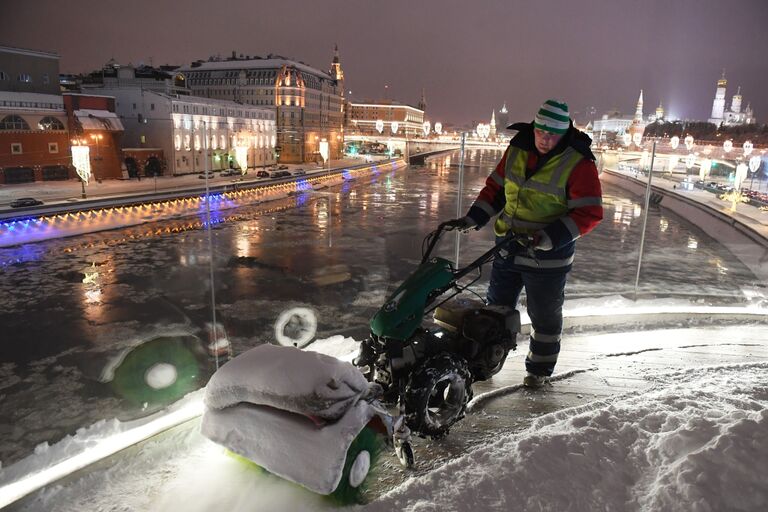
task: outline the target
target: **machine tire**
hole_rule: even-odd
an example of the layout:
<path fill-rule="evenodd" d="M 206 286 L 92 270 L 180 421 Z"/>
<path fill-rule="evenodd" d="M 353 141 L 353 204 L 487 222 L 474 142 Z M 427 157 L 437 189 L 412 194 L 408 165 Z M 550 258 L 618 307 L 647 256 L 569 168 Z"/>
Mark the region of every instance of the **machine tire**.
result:
<path fill-rule="evenodd" d="M 384 442 L 382 435 L 370 426 L 365 426 L 352 442 L 347 452 L 341 479 L 337 487 L 329 496 L 334 502 L 342 505 L 359 504 L 364 503 L 364 495 L 367 488 L 367 484 L 383 450 Z"/>
<path fill-rule="evenodd" d="M 449 353 L 443 353 L 428 359 L 412 373 L 404 396 L 406 416 L 406 422 L 409 428 L 420 435 L 436 438 L 445 436 L 453 424 L 464 416 L 466 406 L 472 395 L 472 378 L 466 362 L 463 358 Z"/>

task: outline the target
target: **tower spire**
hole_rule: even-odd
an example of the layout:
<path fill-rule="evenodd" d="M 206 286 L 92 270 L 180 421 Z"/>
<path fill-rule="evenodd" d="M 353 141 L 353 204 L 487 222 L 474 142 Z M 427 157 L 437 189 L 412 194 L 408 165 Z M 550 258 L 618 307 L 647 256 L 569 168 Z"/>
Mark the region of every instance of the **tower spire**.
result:
<path fill-rule="evenodd" d="M 635 115 L 635 121 L 642 122 L 643 118 L 643 91 L 641 88 L 639 98 L 637 103 Z"/>
<path fill-rule="evenodd" d="M 426 106 L 427 108 L 425 90 L 423 87 L 422 90 L 421 98 L 417 106 L 422 111 L 426 112 Z"/>
<path fill-rule="evenodd" d="M 343 71 L 341 67 L 339 55 L 338 45 L 336 43 L 334 50 L 334 56 L 332 60 L 332 64 L 331 69 L 329 74 L 338 81 L 344 81 L 344 75 Z M 343 90 L 343 84 L 342 87 Z"/>

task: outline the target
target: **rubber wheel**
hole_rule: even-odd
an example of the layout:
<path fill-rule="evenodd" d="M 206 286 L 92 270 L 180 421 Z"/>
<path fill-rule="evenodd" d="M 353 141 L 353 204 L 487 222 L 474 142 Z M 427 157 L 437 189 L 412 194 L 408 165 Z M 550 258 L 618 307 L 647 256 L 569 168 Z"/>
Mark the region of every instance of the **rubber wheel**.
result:
<path fill-rule="evenodd" d="M 334 502 L 342 505 L 363 504 L 365 492 L 372 473 L 380 457 L 385 443 L 382 435 L 369 426 L 365 426 L 351 444 L 348 450 L 340 483 L 329 497 Z"/>
<path fill-rule="evenodd" d="M 115 371 L 111 385 L 115 393 L 136 405 L 167 405 L 179 399 L 188 393 L 204 386 L 208 375 L 208 358 L 202 349 L 199 340 L 192 336 L 156 337 L 134 348 L 128 353 Z"/>
<path fill-rule="evenodd" d="M 445 436 L 453 424 L 464 416 L 466 406 L 472 395 L 471 385 L 472 379 L 465 360 L 455 355 L 446 353 L 435 356 L 427 360 L 412 374 L 404 395 L 406 416 L 406 422 L 410 429 L 420 435 L 437 438 Z"/>

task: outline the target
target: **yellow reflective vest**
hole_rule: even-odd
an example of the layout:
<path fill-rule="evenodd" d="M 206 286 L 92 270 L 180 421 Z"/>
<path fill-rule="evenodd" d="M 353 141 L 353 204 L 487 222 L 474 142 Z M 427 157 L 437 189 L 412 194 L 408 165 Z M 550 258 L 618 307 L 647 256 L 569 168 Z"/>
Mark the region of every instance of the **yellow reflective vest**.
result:
<path fill-rule="evenodd" d="M 506 200 L 504 209 L 493 226 L 496 236 L 504 236 L 511 228 L 514 232 L 532 234 L 537 230 L 541 229 L 567 214 L 568 210 L 566 187 L 570 174 L 584 156 L 571 147 L 567 147 L 563 152 L 553 156 L 527 180 L 526 177 L 526 167 L 530 153 L 518 147 L 509 146 L 505 169 L 504 188 Z"/>

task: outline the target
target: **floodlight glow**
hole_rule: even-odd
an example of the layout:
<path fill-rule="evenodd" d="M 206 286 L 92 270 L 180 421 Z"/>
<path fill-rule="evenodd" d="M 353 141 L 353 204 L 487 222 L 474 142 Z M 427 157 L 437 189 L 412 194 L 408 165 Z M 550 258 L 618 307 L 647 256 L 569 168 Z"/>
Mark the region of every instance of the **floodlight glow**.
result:
<path fill-rule="evenodd" d="M 686 156 L 685 163 L 685 164 L 688 169 L 692 168 L 695 164 L 696 162 L 696 158 L 695 154 L 691 153 L 690 153 Z"/>
<path fill-rule="evenodd" d="M 693 149 L 694 145 L 694 140 L 693 136 L 689 135 L 685 137 L 684 142 L 687 150 L 690 151 Z"/>
<path fill-rule="evenodd" d="M 328 140 L 324 139 L 320 141 L 319 146 L 319 150 L 324 162 L 328 161 L 329 155 L 329 145 Z"/>
<path fill-rule="evenodd" d="M 699 174 L 701 180 L 703 180 L 709 175 L 711 168 L 712 163 L 710 159 L 702 159 L 700 163 L 700 167 Z"/>
<path fill-rule="evenodd" d="M 238 145 L 235 149 L 235 154 L 236 160 L 241 170 L 241 174 L 245 172 L 248 166 L 248 147 L 244 145 Z"/>
<path fill-rule="evenodd" d="M 749 168 L 752 173 L 756 172 L 759 168 L 761 163 L 761 157 L 757 155 L 754 156 L 749 159 Z"/>
<path fill-rule="evenodd" d="M 671 147 L 673 150 L 678 148 L 680 140 L 678 136 L 674 136 L 670 139 L 670 143 Z"/>
<path fill-rule="evenodd" d="M 679 162 L 679 156 L 677 155 L 670 155 L 669 160 L 669 172 L 672 173 L 677 166 Z"/>
<path fill-rule="evenodd" d="M 633 141 L 635 145 L 640 146 L 642 141 L 642 134 L 638 132 L 635 132 L 632 136 L 632 143 Z"/>
<path fill-rule="evenodd" d="M 749 141 L 745 141 L 742 146 L 744 153 L 745 156 L 749 156 L 752 153 L 753 149 L 753 144 Z"/>
<path fill-rule="evenodd" d="M 428 121 L 424 121 L 423 126 L 423 130 L 424 136 L 428 136 L 430 132 L 431 127 L 431 123 Z"/>
<path fill-rule="evenodd" d="M 90 148 L 85 145 L 71 145 L 72 162 L 76 169 L 77 174 L 79 175 L 83 182 L 87 184 L 91 176 L 91 169 L 89 152 Z"/>
<path fill-rule="evenodd" d="M 442 124 L 441 122 L 437 122 L 434 126 L 434 130 L 438 135 L 442 134 Z"/>
<path fill-rule="evenodd" d="M 399 122 L 397 121 L 393 121 L 391 124 L 391 132 L 394 134 L 396 134 L 399 128 Z"/>
<path fill-rule="evenodd" d="M 737 165 L 736 170 L 734 183 L 734 187 L 736 191 L 740 191 L 741 185 L 746 177 L 747 176 L 748 166 L 742 163 Z"/>
<path fill-rule="evenodd" d="M 732 140 L 725 140 L 723 144 L 723 149 L 726 153 L 730 152 L 733 148 L 733 144 Z"/>
<path fill-rule="evenodd" d="M 382 133 L 384 128 L 384 124 L 383 120 L 379 119 L 376 122 L 375 127 L 377 131 L 381 134 Z"/>
<path fill-rule="evenodd" d="M 622 141 L 625 146 L 629 146 L 632 141 L 632 138 L 630 134 L 628 133 L 624 133 L 622 136 Z"/>

